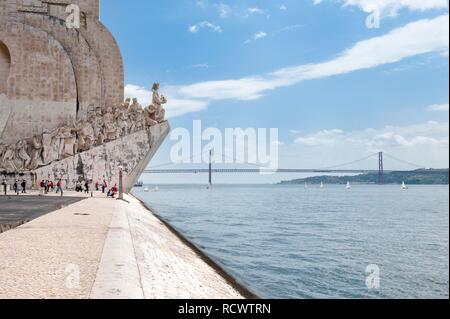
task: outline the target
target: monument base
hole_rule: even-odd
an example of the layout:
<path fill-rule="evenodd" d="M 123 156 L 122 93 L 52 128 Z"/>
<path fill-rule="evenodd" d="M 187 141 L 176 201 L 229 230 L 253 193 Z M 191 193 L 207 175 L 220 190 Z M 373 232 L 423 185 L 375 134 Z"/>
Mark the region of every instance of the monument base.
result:
<path fill-rule="evenodd" d="M 56 184 L 58 180 L 62 180 L 64 189 L 74 189 L 77 182 L 82 181 L 88 181 L 92 186 L 98 182 L 100 186 L 105 180 L 109 186 L 119 185 L 119 175 L 121 168 L 123 172 L 123 187 L 125 192 L 129 192 L 136 183 L 143 172 L 170 131 L 170 126 L 168 122 L 164 122 L 159 124 L 91 149 L 30 172 L 0 174 L 0 180 L 7 180 L 8 185 L 12 185 L 15 180 L 26 180 L 29 188 L 38 188 L 42 180 L 51 180 Z"/>

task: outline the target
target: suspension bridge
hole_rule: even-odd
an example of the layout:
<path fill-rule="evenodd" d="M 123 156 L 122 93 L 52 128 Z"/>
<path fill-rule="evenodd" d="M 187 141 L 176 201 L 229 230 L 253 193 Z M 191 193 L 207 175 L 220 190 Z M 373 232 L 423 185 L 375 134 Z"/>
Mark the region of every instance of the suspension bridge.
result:
<path fill-rule="evenodd" d="M 191 168 L 181 169 L 163 168 L 174 164 L 172 163 L 163 164 L 153 168 L 145 170 L 143 174 L 208 174 L 209 178 L 209 184 L 212 186 L 213 174 L 249 174 L 272 173 L 301 173 L 324 174 L 378 174 L 378 180 L 379 184 L 384 184 L 384 176 L 386 173 L 395 172 L 392 170 L 385 170 L 385 157 L 389 158 L 389 159 L 412 167 L 416 170 L 426 170 L 423 166 L 400 159 L 392 155 L 382 152 L 374 153 L 359 159 L 349 162 L 323 168 L 284 168 L 270 169 L 256 164 L 244 163 L 240 164 L 244 164 L 256 166 L 255 168 L 213 168 L 212 153 L 209 151 L 209 163 L 208 168 Z M 365 161 L 374 157 L 377 158 L 377 169 L 348 169 L 343 168 Z M 397 171 L 403 171 L 401 170 L 394 170 Z"/>

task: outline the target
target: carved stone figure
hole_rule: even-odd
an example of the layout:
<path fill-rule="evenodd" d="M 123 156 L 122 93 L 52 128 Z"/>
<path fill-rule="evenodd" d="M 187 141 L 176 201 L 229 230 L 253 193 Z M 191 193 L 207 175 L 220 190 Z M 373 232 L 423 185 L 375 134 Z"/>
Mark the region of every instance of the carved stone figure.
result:
<path fill-rule="evenodd" d="M 52 163 L 91 149 L 93 147 L 124 137 L 129 134 L 140 131 L 164 121 L 165 111 L 162 105 L 167 103 L 166 97 L 159 94 L 159 84 L 155 83 L 152 88 L 153 94 L 152 104 L 144 109 L 136 98 L 125 100 L 122 104 L 106 108 L 91 106 L 86 117 L 73 125 L 59 127 L 51 131 L 46 130 L 40 135 L 36 135 L 30 140 L 22 140 L 10 145 L 0 144 L 0 169 L 9 172 L 20 172 L 26 170 L 34 170 Z"/>
<path fill-rule="evenodd" d="M 23 170 L 28 167 L 31 161 L 31 157 L 28 153 L 27 147 L 28 149 L 28 144 L 26 140 L 22 140 L 17 143 L 16 148 L 18 163 L 21 163 L 15 166 L 20 170 Z"/>
<path fill-rule="evenodd" d="M 162 105 L 167 103 L 167 99 L 162 95 L 159 92 L 160 84 L 158 83 L 154 83 L 152 89 L 153 93 L 152 100 L 152 105 L 151 107 L 154 114 L 154 119 L 159 123 L 165 121 L 165 111 Z"/>
<path fill-rule="evenodd" d="M 116 128 L 114 120 L 114 116 L 112 112 L 112 108 L 108 108 L 107 112 L 105 113 L 103 117 L 104 127 L 105 139 L 108 141 L 112 141 L 116 139 L 117 135 L 117 128 Z"/>
<path fill-rule="evenodd" d="M 31 142 L 31 160 L 29 165 L 29 169 L 33 170 L 37 168 L 38 166 L 42 164 L 42 160 L 41 158 L 43 146 L 42 141 L 42 136 L 37 135 L 35 136 L 34 136 Z"/>
<path fill-rule="evenodd" d="M 135 112 L 141 110 L 142 110 L 142 106 L 139 103 L 137 99 L 138 98 L 133 98 L 132 101 L 132 103 L 129 109 L 130 109 L 131 112 Z"/>
<path fill-rule="evenodd" d="M 42 158 L 43 156 L 43 165 L 47 165 L 51 163 L 54 159 L 53 149 L 52 145 L 53 133 L 46 130 L 43 134 L 42 137 L 43 153 Z"/>
<path fill-rule="evenodd" d="M 6 150 L 6 145 L 5 145 L 1 143 L 0 144 L 0 170 L 4 169 L 3 162 L 3 157 L 4 153 Z"/>
<path fill-rule="evenodd" d="M 119 129 L 119 138 L 128 134 L 128 117 L 127 112 L 125 108 L 121 108 L 117 110 L 115 115 L 117 126 L 118 131 Z"/>
<path fill-rule="evenodd" d="M 122 109 L 123 109 L 127 112 L 128 112 L 130 107 L 131 101 L 130 97 L 129 99 L 128 97 L 122 105 Z"/>
<path fill-rule="evenodd" d="M 4 152 L 2 162 L 3 160 L 3 165 L 4 169 L 8 172 L 14 172 L 18 170 L 15 164 L 16 150 L 16 145 L 14 144 L 10 144 Z"/>
<path fill-rule="evenodd" d="M 103 144 L 105 140 L 105 137 L 103 127 L 104 126 L 103 119 L 101 116 L 97 116 L 93 121 L 92 125 L 93 125 L 95 141 L 95 145 L 98 146 Z"/>
<path fill-rule="evenodd" d="M 78 151 L 86 151 L 90 149 L 91 148 L 95 141 L 94 134 L 94 129 L 92 125 L 89 121 L 85 120 L 81 120 L 77 125 L 78 139 L 78 148 L 77 146 Z"/>
<path fill-rule="evenodd" d="M 151 105 L 144 109 L 144 113 L 145 121 L 146 125 L 150 127 L 155 125 L 158 124 L 158 123 L 155 118 L 155 109 L 154 111 Z"/>
<path fill-rule="evenodd" d="M 59 154 L 59 158 L 62 159 L 71 156 L 75 155 L 76 154 L 78 145 L 77 144 L 77 140 L 75 132 L 77 130 L 73 127 L 69 126 L 65 126 L 60 129 L 59 135 L 60 141 Z"/>

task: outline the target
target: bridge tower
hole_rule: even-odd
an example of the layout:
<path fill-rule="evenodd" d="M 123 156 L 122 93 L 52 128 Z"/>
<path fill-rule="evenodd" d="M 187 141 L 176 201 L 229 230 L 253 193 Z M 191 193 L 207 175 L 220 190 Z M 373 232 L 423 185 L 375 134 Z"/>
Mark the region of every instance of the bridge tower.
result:
<path fill-rule="evenodd" d="M 383 152 L 379 152 L 379 165 L 378 182 L 381 185 L 385 184 L 384 183 L 384 165 Z"/>

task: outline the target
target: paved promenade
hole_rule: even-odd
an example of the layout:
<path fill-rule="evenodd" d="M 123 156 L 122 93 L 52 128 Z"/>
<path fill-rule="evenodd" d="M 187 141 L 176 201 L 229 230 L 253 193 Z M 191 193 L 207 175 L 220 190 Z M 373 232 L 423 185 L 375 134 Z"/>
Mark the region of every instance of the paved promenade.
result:
<path fill-rule="evenodd" d="M 70 197 L 42 197 L 22 195 L 21 196 L 11 195 L 9 196 L 0 196 L 0 233 L 5 229 L 17 226 L 25 222 L 28 222 L 48 213 L 72 204 L 84 198 Z"/>
<path fill-rule="evenodd" d="M 242 298 L 241 294 L 191 249 L 145 208 L 134 197 L 126 196 L 128 202 L 106 199 L 100 194 L 93 198 L 87 198 L 34 220 L 24 225 L 0 235 L 0 298 L 151 298 L 171 299 L 184 298 Z M 77 195 L 68 193 L 69 198 Z"/>

